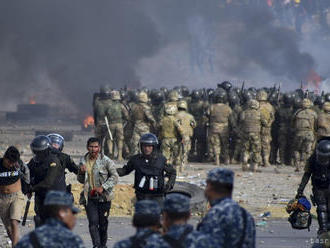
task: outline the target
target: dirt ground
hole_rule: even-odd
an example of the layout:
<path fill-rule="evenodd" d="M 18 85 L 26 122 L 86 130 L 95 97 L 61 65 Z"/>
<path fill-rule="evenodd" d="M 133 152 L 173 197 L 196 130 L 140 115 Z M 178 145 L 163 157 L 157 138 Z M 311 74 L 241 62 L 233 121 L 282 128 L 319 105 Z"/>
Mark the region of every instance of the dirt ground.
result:
<path fill-rule="evenodd" d="M 278 167 L 272 166 L 262 169 L 261 173 L 242 172 L 240 165 L 227 165 L 226 167 L 233 169 L 235 172 L 235 182 L 233 198 L 249 211 L 256 219 L 257 225 L 264 225 L 264 221 L 274 220 L 280 218 L 287 218 L 288 216 L 285 210 L 286 203 L 294 196 L 303 173 L 296 173 L 292 167 Z M 29 145 L 34 136 L 35 130 L 48 130 L 51 132 L 59 132 L 62 130 L 70 130 L 74 132 L 73 140 L 65 143 L 64 152 L 69 153 L 78 164 L 80 157 L 86 153 L 86 141 L 94 133 L 80 131 L 80 126 L 61 126 L 59 123 L 54 129 L 54 125 L 47 126 L 25 125 L 0 125 L 0 156 L 4 153 L 5 149 L 10 145 L 16 145 L 22 152 L 22 157 L 25 162 L 28 162 L 32 156 Z M 133 175 L 128 175 L 119 179 L 119 184 L 115 189 L 115 198 L 112 204 L 111 215 L 116 217 L 131 216 L 133 212 L 134 192 L 132 187 L 133 179 Z M 177 180 L 186 181 L 204 187 L 207 171 L 215 167 L 213 164 L 190 163 L 187 167 L 186 173 L 177 177 Z M 81 185 L 77 182 L 74 174 L 67 173 L 67 182 L 72 184 L 76 204 L 78 204 L 79 196 L 81 189 Z M 8 240 L 2 223 L 0 226 L 0 247 L 6 247 Z M 311 187 L 309 183 L 305 190 L 307 196 L 311 195 Z M 29 214 L 33 216 L 33 206 L 31 206 Z M 270 216 L 266 217 L 262 215 L 267 212 L 270 212 Z M 124 164 L 116 162 L 116 166 L 120 167 Z M 32 221 L 27 224 L 32 228 Z M 81 217 L 85 219 L 83 210 Z M 315 211 L 313 207 L 314 215 Z"/>

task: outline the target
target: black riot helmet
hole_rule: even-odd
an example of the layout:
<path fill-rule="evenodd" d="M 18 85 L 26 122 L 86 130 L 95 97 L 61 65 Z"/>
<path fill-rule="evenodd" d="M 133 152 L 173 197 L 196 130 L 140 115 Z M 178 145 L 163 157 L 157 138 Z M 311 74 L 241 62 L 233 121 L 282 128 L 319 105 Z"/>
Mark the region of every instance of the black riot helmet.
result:
<path fill-rule="evenodd" d="M 51 144 L 54 148 L 60 150 L 58 151 L 62 151 L 64 146 L 64 140 L 63 136 L 62 136 L 59 134 L 55 133 L 52 133 L 47 135 L 47 137 L 50 139 L 51 143 Z"/>
<path fill-rule="evenodd" d="M 232 87 L 232 85 L 229 81 L 226 81 L 222 82 L 223 83 L 217 85 L 218 88 L 221 88 L 227 91 L 230 91 Z"/>
<path fill-rule="evenodd" d="M 181 92 L 183 97 L 188 97 L 190 92 L 189 91 L 188 87 L 184 86 L 181 86 Z"/>
<path fill-rule="evenodd" d="M 227 101 L 227 92 L 224 90 L 220 88 L 218 88 L 215 92 L 213 96 L 213 101 L 216 103 L 226 103 Z"/>
<path fill-rule="evenodd" d="M 233 92 L 229 95 L 229 98 L 230 106 L 233 107 L 240 104 L 240 99 L 238 95 Z"/>
<path fill-rule="evenodd" d="M 145 145 L 150 145 L 154 147 L 154 151 L 155 151 L 156 147 L 157 149 L 159 144 L 158 139 L 155 134 L 149 133 L 146 134 L 142 135 L 139 141 L 140 145 L 141 153 L 142 151 L 142 146 Z"/>
<path fill-rule="evenodd" d="M 314 101 L 314 105 L 316 105 L 320 107 L 322 107 L 325 101 L 324 97 L 322 96 L 316 96 L 315 100 Z"/>
<path fill-rule="evenodd" d="M 292 98 L 293 100 L 292 95 L 291 93 L 285 93 L 283 96 L 283 102 L 285 106 L 290 106 L 292 103 Z"/>
<path fill-rule="evenodd" d="M 330 102 L 330 93 L 327 93 L 324 97 L 325 102 Z"/>
<path fill-rule="evenodd" d="M 316 159 L 318 163 L 318 164 L 326 166 L 329 165 L 330 159 L 330 140 L 326 139 L 323 139 L 318 142 L 316 149 Z"/>
<path fill-rule="evenodd" d="M 191 94 L 192 100 L 194 102 L 196 102 L 201 99 L 202 95 L 202 92 L 199 90 L 193 90 Z"/>
<path fill-rule="evenodd" d="M 151 101 L 153 105 L 158 105 L 162 103 L 165 99 L 163 92 L 159 90 L 153 90 L 151 93 L 150 98 L 151 96 Z"/>
<path fill-rule="evenodd" d="M 35 154 L 39 152 L 45 151 L 48 150 L 49 147 L 50 149 L 51 141 L 47 136 L 43 135 L 38 135 L 40 136 L 35 137 L 32 141 L 30 145 L 31 151 Z"/>

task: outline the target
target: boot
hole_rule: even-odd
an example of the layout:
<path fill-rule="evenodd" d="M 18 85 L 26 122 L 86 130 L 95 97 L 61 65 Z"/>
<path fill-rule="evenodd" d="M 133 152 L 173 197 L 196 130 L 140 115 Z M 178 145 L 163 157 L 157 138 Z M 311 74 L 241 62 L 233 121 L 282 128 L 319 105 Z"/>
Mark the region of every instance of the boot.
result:
<path fill-rule="evenodd" d="M 317 211 L 318 219 L 319 229 L 317 233 L 319 234 L 317 235 L 323 234 L 321 233 L 327 232 L 327 226 L 328 216 L 327 212 L 323 211 Z"/>
<path fill-rule="evenodd" d="M 244 171 L 248 171 L 250 167 L 250 165 L 246 163 L 245 165 L 243 162 L 242 167 L 243 172 Z"/>
<path fill-rule="evenodd" d="M 264 163 L 264 167 L 269 167 L 270 165 L 269 160 L 269 156 L 268 155 L 264 155 L 263 158 Z"/>

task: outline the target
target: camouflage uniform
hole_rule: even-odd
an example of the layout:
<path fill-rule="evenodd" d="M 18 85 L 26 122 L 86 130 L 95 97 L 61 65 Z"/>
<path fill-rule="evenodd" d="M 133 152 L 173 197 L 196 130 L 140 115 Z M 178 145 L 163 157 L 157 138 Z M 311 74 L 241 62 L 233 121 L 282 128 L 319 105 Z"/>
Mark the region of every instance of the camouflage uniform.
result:
<path fill-rule="evenodd" d="M 175 116 L 177 112 L 177 104 L 173 104 L 167 103 L 165 106 L 165 111 L 167 115 L 162 118 L 160 122 L 160 128 L 161 150 L 162 153 L 166 158 L 169 164 L 177 163 L 177 158 L 179 150 L 179 143 L 183 136 L 183 132 L 180 124 L 178 120 Z"/>
<path fill-rule="evenodd" d="M 291 150 L 292 134 L 291 122 L 292 120 L 293 110 L 291 106 L 282 106 L 278 111 L 278 119 L 279 129 L 278 134 L 279 154 L 281 164 L 285 164 L 289 165 L 290 163 Z"/>
<path fill-rule="evenodd" d="M 244 130 L 244 133 L 242 133 L 242 142 L 243 148 L 242 146 L 243 158 L 243 170 L 246 170 L 248 166 L 248 159 L 251 154 L 251 160 L 252 164 L 251 169 L 256 172 L 258 167 L 261 161 L 261 142 L 260 138 L 261 124 L 262 120 L 261 119 L 261 114 L 259 110 L 259 105 L 258 101 L 254 100 L 249 100 L 247 109 L 242 111 L 240 115 L 240 120 L 241 130 Z"/>
<path fill-rule="evenodd" d="M 293 162 L 297 172 L 303 167 L 305 162 L 309 157 L 312 153 L 314 143 L 315 139 L 315 133 L 317 125 L 317 115 L 315 111 L 309 108 L 313 105 L 309 99 L 304 99 L 302 103 L 302 108 L 295 113 L 293 117 L 293 126 L 295 131 L 295 135 L 293 143 L 294 151 L 294 155 Z"/>
<path fill-rule="evenodd" d="M 317 138 L 318 140 L 325 137 L 330 137 L 330 102 L 325 102 L 322 108 L 323 110 L 319 113 L 318 118 L 317 125 L 318 123 L 317 130 Z"/>
<path fill-rule="evenodd" d="M 139 140 L 142 135 L 150 132 L 150 128 L 152 127 L 156 129 L 156 122 L 151 112 L 151 108 L 150 107 L 147 103 L 148 103 L 148 97 L 146 93 L 142 91 L 139 95 L 139 103 L 135 104 L 132 108 L 131 117 L 131 119 L 134 124 L 133 132 L 131 142 L 131 155 L 136 155 L 139 151 Z"/>
<path fill-rule="evenodd" d="M 203 233 L 209 237 L 209 242 L 216 245 L 215 247 L 249 247 L 253 248 L 257 245 L 255 243 L 256 233 L 254 219 L 249 213 L 229 197 L 225 197 L 216 200 L 212 202 L 210 202 L 211 208 L 202 220 L 200 224 L 198 225 L 197 230 Z M 207 178 L 208 183 L 209 182 L 232 184 L 233 186 L 234 174 L 232 170 L 221 168 L 215 168 L 208 173 Z M 241 246 L 239 244 L 242 237 Z M 244 229 L 244 222 L 246 223 Z"/>
<path fill-rule="evenodd" d="M 212 148 L 210 149 L 213 151 L 215 158 L 215 164 L 220 166 L 220 155 L 222 150 L 224 157 L 224 163 L 229 165 L 229 118 L 232 113 L 231 108 L 227 105 L 223 103 L 217 103 L 211 105 L 208 110 L 208 114 L 210 119 L 210 130 L 209 135 Z"/>
<path fill-rule="evenodd" d="M 193 227 L 191 225 L 184 223 L 186 224 L 174 224 L 170 226 L 166 233 L 163 237 L 157 237 L 155 236 L 149 239 L 146 248 L 163 248 L 180 247 L 178 246 L 193 248 L 204 248 L 212 247 L 207 236 L 202 233 L 197 231 L 193 231 Z M 164 203 L 163 211 L 169 213 L 177 214 L 190 212 L 190 200 L 187 196 L 177 193 L 173 193 L 166 196 Z M 169 244 L 174 241 L 173 245 Z"/>
<path fill-rule="evenodd" d="M 185 101 L 181 101 L 178 103 L 179 111 L 176 115 L 176 117 L 178 120 L 182 128 L 182 136 L 183 134 L 182 140 L 183 140 L 182 144 L 179 148 L 179 154 L 178 158 L 180 161 L 178 165 L 179 165 L 179 171 L 183 173 L 184 167 L 188 161 L 188 155 L 190 151 L 191 147 L 191 139 L 193 135 L 193 130 L 196 126 L 196 122 L 193 116 L 187 112 L 187 104 Z"/>
<path fill-rule="evenodd" d="M 105 121 L 106 111 L 108 106 L 111 105 L 112 101 L 111 99 L 105 98 L 101 98 L 95 102 L 94 110 L 95 128 L 95 137 L 97 137 L 100 141 L 103 146 L 104 139 L 108 136 L 108 133 Z"/>
<path fill-rule="evenodd" d="M 85 247 L 81 238 L 77 235 L 72 232 L 63 222 L 58 219 L 54 218 L 49 218 L 45 220 L 45 224 L 35 229 L 33 233 L 36 237 L 37 241 L 40 245 L 40 247 L 66 247 L 81 248 Z M 44 203 L 45 206 L 52 205 L 66 206 L 71 208 L 74 214 L 80 212 L 80 210 L 72 205 L 73 201 L 71 195 L 65 192 L 57 191 L 49 191 L 46 196 Z M 24 235 L 22 239 L 19 241 L 15 247 L 22 248 L 31 248 L 35 247 L 32 243 L 31 239 L 32 231 L 31 233 Z"/>
<path fill-rule="evenodd" d="M 118 154 L 118 160 L 122 160 L 123 143 L 124 139 L 123 121 L 127 121 L 129 117 L 128 116 L 128 112 L 124 105 L 120 102 L 120 95 L 119 91 L 112 91 L 111 94 L 112 104 L 107 106 L 106 113 L 107 118 L 109 123 L 109 127 L 113 138 L 113 140 L 111 140 L 108 133 L 107 138 L 108 138 L 107 142 L 109 154 L 112 159 L 115 157 L 115 146 L 113 145 L 116 145 Z"/>
<path fill-rule="evenodd" d="M 271 127 L 273 122 L 275 118 L 275 110 L 273 106 L 267 101 L 267 93 L 263 90 L 258 92 L 257 97 L 260 106 L 259 110 L 260 110 L 262 122 L 261 131 L 261 147 L 263 166 L 269 166 L 269 160 L 271 148 L 271 143 L 272 139 L 271 132 Z"/>
<path fill-rule="evenodd" d="M 160 233 L 156 232 L 152 230 L 148 227 L 143 228 L 141 227 L 137 227 L 137 230 L 135 235 L 131 237 L 115 243 L 114 248 L 122 248 L 141 247 L 145 247 L 145 245 L 149 243 L 151 239 L 158 239 L 161 237 Z M 140 200 L 142 201 L 138 201 L 135 205 L 135 211 L 134 215 L 136 216 L 140 215 L 145 217 L 146 218 L 156 218 L 160 219 L 161 209 L 157 202 L 156 201 L 148 200 Z"/>

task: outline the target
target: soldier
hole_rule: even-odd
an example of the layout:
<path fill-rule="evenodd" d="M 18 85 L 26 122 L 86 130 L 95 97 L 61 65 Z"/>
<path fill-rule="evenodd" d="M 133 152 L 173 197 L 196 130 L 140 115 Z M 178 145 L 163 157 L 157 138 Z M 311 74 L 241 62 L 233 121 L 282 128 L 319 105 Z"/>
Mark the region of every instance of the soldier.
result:
<path fill-rule="evenodd" d="M 111 88 L 108 86 L 102 86 L 100 92 L 100 96 L 95 100 L 93 108 L 95 125 L 95 137 L 96 137 L 100 140 L 102 147 L 108 134 L 106 125 L 105 120 L 107 106 L 109 106 L 112 102 L 110 98 Z"/>
<path fill-rule="evenodd" d="M 228 169 L 220 168 L 215 168 L 208 172 L 206 183 L 205 195 L 211 207 L 197 228 L 197 230 L 208 236 L 210 244 L 215 244 L 215 247 L 249 247 L 253 248 L 257 245 L 255 243 L 256 233 L 254 219 L 245 209 L 239 206 L 236 202 L 232 200 L 232 194 L 234 179 L 234 172 Z"/>
<path fill-rule="evenodd" d="M 179 153 L 179 141 L 180 143 L 184 142 L 183 137 L 183 132 L 182 127 L 179 122 L 175 115 L 176 115 L 178 110 L 176 104 L 174 105 L 171 103 L 166 103 L 164 109 L 165 107 L 165 116 L 162 117 L 159 124 L 160 128 L 160 139 L 162 143 L 161 146 L 161 150 L 162 154 L 166 157 L 167 161 L 171 164 L 175 163 L 177 166 L 177 157 Z"/>
<path fill-rule="evenodd" d="M 231 95 L 230 93 L 230 105 L 232 109 L 232 113 L 229 118 L 230 135 L 231 141 L 231 163 L 234 164 L 241 160 L 241 153 L 242 143 L 240 125 L 239 120 L 239 116 L 242 110 L 242 108 L 240 104 L 240 100 L 236 93 L 232 93 Z"/>
<path fill-rule="evenodd" d="M 152 105 L 151 107 L 153 116 L 154 116 L 157 122 L 159 122 L 160 121 L 161 113 L 163 107 L 164 101 L 164 97 L 163 92 L 162 92 L 158 90 L 155 90 L 151 92 L 151 101 Z"/>
<path fill-rule="evenodd" d="M 118 242 L 114 246 L 114 248 L 123 248 L 144 247 L 149 243 L 151 239 L 157 239 L 161 237 L 159 230 L 161 226 L 160 222 L 161 210 L 160 206 L 156 201 L 148 200 L 142 200 L 135 203 L 135 210 L 133 218 L 133 225 L 136 229 L 136 234 L 131 237 Z"/>
<path fill-rule="evenodd" d="M 124 133 L 123 126 L 123 121 L 128 121 L 129 117 L 128 111 L 125 107 L 120 101 L 121 99 L 119 91 L 115 90 L 111 92 L 111 97 L 112 103 L 108 105 L 105 111 L 109 124 L 109 127 L 113 140 L 108 137 L 107 143 L 110 156 L 113 160 L 115 156 L 115 145 L 117 148 L 117 154 L 118 152 L 117 159 L 121 162 L 123 159 L 122 155 L 123 149 Z"/>
<path fill-rule="evenodd" d="M 196 126 L 196 122 L 193 116 L 187 112 L 187 105 L 186 101 L 180 101 L 178 104 L 178 113 L 176 114 L 176 118 L 177 118 L 180 124 L 182 132 L 182 140 L 181 144 L 179 148 L 179 154 L 178 158 L 180 161 L 178 164 L 179 168 L 179 172 L 183 172 L 185 166 L 188 162 L 188 155 L 190 151 L 191 147 L 191 139 L 193 135 L 193 130 Z"/>
<path fill-rule="evenodd" d="M 239 120 L 241 124 L 241 129 L 245 131 L 242 134 L 242 141 L 243 165 L 242 167 L 243 171 L 249 168 L 254 172 L 258 171 L 258 166 L 261 162 L 261 141 L 260 136 L 262 120 L 261 119 L 261 114 L 259 110 L 259 102 L 252 99 L 247 102 L 247 109 L 243 110 L 240 115 Z M 251 156 L 250 161 L 251 159 L 251 167 L 248 162 L 250 156 Z"/>
<path fill-rule="evenodd" d="M 296 198 L 298 199 L 303 196 L 303 192 L 310 178 L 312 183 L 313 199 L 317 207 L 317 213 L 319 228 L 318 235 L 323 234 L 321 233 L 327 232 L 328 228 L 329 221 L 328 219 L 330 211 L 329 212 L 330 191 L 329 193 L 330 179 L 330 140 L 324 139 L 326 140 L 320 140 L 317 145 L 315 151 L 312 155 L 308 160 L 305 166 L 305 171 L 302 178 L 298 188 Z"/>
<path fill-rule="evenodd" d="M 290 94 L 285 94 L 283 97 L 283 103 L 279 109 L 278 110 L 278 123 L 279 127 L 278 136 L 279 151 L 280 163 L 283 164 L 290 165 L 291 150 L 292 134 L 292 130 L 291 123 L 293 114 L 292 101 Z"/>
<path fill-rule="evenodd" d="M 317 139 L 319 140 L 326 137 L 330 137 L 330 102 L 325 102 L 322 107 L 322 111 L 319 113 L 318 118 L 317 125 L 318 123 L 317 132 Z"/>
<path fill-rule="evenodd" d="M 197 125 L 195 129 L 194 130 L 194 134 L 192 140 L 192 145 L 191 154 L 197 161 L 202 162 L 204 159 L 207 152 L 207 140 L 206 125 L 208 120 L 205 114 L 207 110 L 208 106 L 208 104 L 204 101 L 202 97 L 203 95 L 201 90 L 194 90 L 192 93 L 192 98 L 191 103 L 189 106 L 189 113 L 192 113 L 196 121 Z"/>
<path fill-rule="evenodd" d="M 93 247 L 106 247 L 107 239 L 108 221 L 109 213 L 110 215 L 111 201 L 114 196 L 114 188 L 118 181 L 118 175 L 113 161 L 101 153 L 101 145 L 99 139 L 92 137 L 87 140 L 87 147 L 88 153 L 81 159 L 79 172 L 77 178 L 80 183 L 84 184 L 83 191 L 80 195 L 81 197 L 79 201 L 85 208 L 89 224 L 89 231 L 92 239 Z"/>
<path fill-rule="evenodd" d="M 229 164 L 229 118 L 232 113 L 231 108 L 226 104 L 227 100 L 227 93 L 223 90 L 219 90 L 214 94 L 213 101 L 214 103 L 209 107 L 207 112 L 209 117 L 210 129 L 209 134 L 213 153 L 214 153 L 215 164 L 220 166 L 220 155 L 222 151 L 224 158 L 224 164 Z"/>
<path fill-rule="evenodd" d="M 164 202 L 163 213 L 163 228 L 166 234 L 161 237 L 155 235 L 149 239 L 145 247 L 148 248 L 156 248 L 187 247 L 192 248 L 194 247 L 199 248 L 208 247 L 206 248 L 212 247 L 209 241 L 208 237 L 200 232 L 193 230 L 193 226 L 187 223 L 190 218 L 190 201 L 189 197 L 182 194 L 176 193 L 172 193 L 167 195 Z"/>
<path fill-rule="evenodd" d="M 315 139 L 315 135 L 314 134 L 316 130 L 317 126 L 317 115 L 315 111 L 311 109 L 313 103 L 308 99 L 303 99 L 302 104 L 302 108 L 296 111 L 293 117 L 293 127 L 295 131 L 295 135 L 293 143 L 294 150 L 294 154 L 293 161 L 295 167 L 295 171 L 299 171 L 312 152 L 313 147 Z"/>
<path fill-rule="evenodd" d="M 165 103 L 163 105 L 161 109 L 159 119 L 161 119 L 166 115 L 166 111 L 165 109 L 166 105 L 169 106 L 169 105 L 173 105 L 177 106 L 179 100 L 179 96 L 180 96 L 177 90 L 174 89 L 170 91 L 167 97 L 168 99 L 169 100 Z"/>
<path fill-rule="evenodd" d="M 153 133 L 149 133 L 142 136 L 139 142 L 140 144 L 141 153 L 132 156 L 125 166 L 117 169 L 119 176 L 125 176 L 135 170 L 134 187 L 137 201 L 144 200 L 153 200 L 157 201 L 161 206 L 162 204 L 165 193 L 172 189 L 174 185 L 176 177 L 176 171 L 172 165 L 168 164 L 165 157 L 159 153 L 158 148 L 159 143 L 157 138 Z M 165 182 L 165 177 L 168 177 L 168 183 Z"/>
<path fill-rule="evenodd" d="M 261 141 L 262 163 L 264 167 L 269 166 L 269 160 L 271 148 L 271 143 L 272 139 L 271 132 L 271 127 L 275 118 L 275 110 L 273 106 L 267 101 L 267 92 L 263 90 L 262 90 L 257 93 L 257 99 L 259 102 L 260 108 L 259 108 L 261 115 L 262 122 L 261 131 Z"/>
<path fill-rule="evenodd" d="M 132 136 L 131 145 L 131 154 L 134 155 L 138 153 L 139 149 L 138 143 L 141 136 L 147 133 L 149 133 L 151 128 L 157 129 L 156 121 L 155 120 L 151 112 L 151 108 L 148 104 L 148 97 L 146 93 L 144 92 L 140 92 L 138 96 L 138 103 L 133 106 L 132 109 L 131 115 L 131 119 L 134 124 L 133 132 Z"/>
<path fill-rule="evenodd" d="M 30 192 L 35 192 L 35 204 L 34 208 L 36 216 L 34 218 L 35 223 L 36 227 L 37 227 L 43 224 L 45 220 L 45 214 L 43 202 L 48 191 L 53 190 L 66 191 L 66 186 L 64 178 L 62 175 L 64 175 L 65 169 L 55 154 L 52 153 L 50 148 L 51 144 L 50 139 L 46 136 L 41 135 L 34 138 L 31 143 L 30 146 L 34 156 L 29 162 L 28 165 L 30 172 L 30 181 L 31 185 Z"/>
<path fill-rule="evenodd" d="M 71 196 L 65 192 L 59 191 L 49 191 L 46 196 L 44 203 L 45 210 L 47 218 L 45 224 L 24 236 L 15 247 L 21 248 L 44 247 L 60 247 L 81 248 L 85 247 L 81 238 L 77 235 L 72 232 L 73 229 L 76 223 L 76 219 L 75 215 L 81 211 L 78 208 L 74 207 Z"/>

